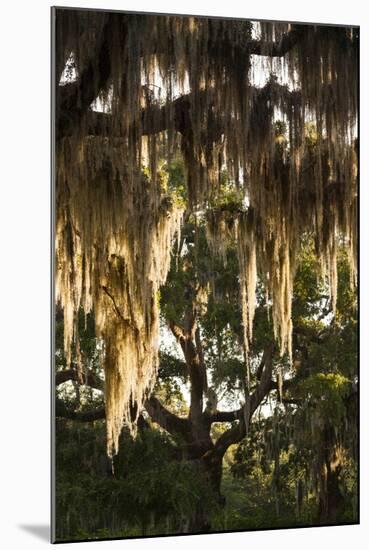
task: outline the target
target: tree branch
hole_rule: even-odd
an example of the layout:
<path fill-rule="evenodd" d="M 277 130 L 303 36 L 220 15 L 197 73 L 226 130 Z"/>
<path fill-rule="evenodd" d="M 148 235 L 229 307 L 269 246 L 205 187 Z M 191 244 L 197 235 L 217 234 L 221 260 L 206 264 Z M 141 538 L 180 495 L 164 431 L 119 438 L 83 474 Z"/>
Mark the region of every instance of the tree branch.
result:
<path fill-rule="evenodd" d="M 185 326 L 183 327 L 177 324 L 173 321 L 169 321 L 169 326 L 173 334 L 176 338 L 181 347 L 185 360 L 191 384 L 190 397 L 190 411 L 189 418 L 198 426 L 202 425 L 203 415 L 203 395 L 207 388 L 207 381 L 206 370 L 200 338 L 200 334 L 197 327 L 196 320 L 196 313 L 191 306 L 186 312 L 185 317 Z"/>
<path fill-rule="evenodd" d="M 152 396 L 145 402 L 145 407 L 151 418 L 170 433 L 179 433 L 183 435 L 187 432 L 189 428 L 187 420 L 178 417 L 165 408 L 156 397 Z M 58 371 L 55 376 L 55 384 L 58 386 L 67 381 L 75 381 L 89 386 L 99 390 L 104 391 L 104 382 L 91 371 L 79 373 L 74 369 L 65 369 L 67 370 Z M 70 411 L 62 407 L 62 402 L 59 400 L 57 416 L 83 421 L 91 421 L 95 419 L 105 418 L 105 411 L 103 415 L 102 409 L 86 413 L 82 413 Z"/>
<path fill-rule="evenodd" d="M 172 434 L 178 434 L 188 440 L 190 432 L 190 427 L 188 419 L 178 417 L 165 408 L 156 397 L 152 396 L 145 401 L 145 408 L 154 422 L 158 423 L 160 426 Z M 75 381 L 89 386 L 99 390 L 104 391 L 104 382 L 91 371 L 83 372 L 81 374 L 74 369 L 67 369 L 59 371 L 55 374 L 55 384 L 58 386 L 67 381 Z M 101 408 L 94 411 L 83 412 L 69 411 L 60 399 L 56 403 L 56 416 L 78 421 L 83 422 L 87 422 L 105 418 L 105 409 Z M 142 424 L 144 419 L 138 421 Z"/>
<path fill-rule="evenodd" d="M 65 405 L 62 400 L 58 399 L 56 400 L 55 413 L 56 417 L 60 418 L 64 418 L 81 422 L 90 422 L 98 420 L 105 419 L 105 408 L 103 407 L 99 408 L 95 410 L 87 411 L 72 411 L 68 409 Z"/>
<path fill-rule="evenodd" d="M 248 45 L 248 53 L 255 55 L 259 55 L 273 57 L 282 57 L 296 45 L 301 39 L 304 33 L 306 33 L 307 28 L 303 25 L 293 25 L 288 33 L 284 34 L 279 42 L 268 42 L 261 40 L 251 40 Z"/>
<path fill-rule="evenodd" d="M 243 408 L 240 408 L 240 409 L 232 411 L 217 411 L 209 417 L 209 421 L 210 423 L 221 422 L 232 422 L 240 419 L 243 413 Z"/>
<path fill-rule="evenodd" d="M 265 350 L 265 366 L 261 376 L 260 381 L 256 388 L 250 397 L 248 420 L 249 421 L 257 408 L 268 393 L 272 390 L 271 383 L 273 360 L 273 346 L 271 345 Z M 215 453 L 222 457 L 230 445 L 240 442 L 246 435 L 247 429 L 245 422 L 245 415 L 244 413 L 245 407 L 239 410 L 240 415 L 239 422 L 221 435 L 215 444 Z"/>
<path fill-rule="evenodd" d="M 81 384 L 89 386 L 100 391 L 104 391 L 104 381 L 101 379 L 91 371 L 89 369 L 86 373 L 82 368 L 80 373 L 75 369 L 67 369 L 56 372 L 55 377 L 55 382 L 56 386 L 57 386 L 67 381 L 73 381 L 78 382 Z"/>
<path fill-rule="evenodd" d="M 65 405 L 62 400 L 58 399 L 56 400 L 55 415 L 58 418 L 64 418 L 69 420 L 73 420 L 79 422 L 93 422 L 99 420 L 103 420 L 106 418 L 106 414 L 105 407 L 101 407 L 97 409 L 89 411 L 72 411 L 68 409 Z M 137 425 L 139 429 L 147 429 L 149 426 L 147 422 L 141 414 L 137 420 Z"/>
<path fill-rule="evenodd" d="M 176 339 L 180 344 L 186 339 L 185 334 L 183 327 L 179 325 L 179 324 L 172 320 L 170 320 L 168 324 L 169 324 L 169 327 L 171 330 Z"/>
<path fill-rule="evenodd" d="M 142 110 L 141 119 L 141 129 L 142 135 L 153 135 L 167 130 L 170 120 L 174 130 L 186 136 L 191 131 L 191 120 L 190 115 L 191 105 L 194 101 L 195 92 L 191 92 L 161 106 L 153 104 Z M 260 120 L 262 110 L 268 109 L 268 100 L 273 103 L 272 99 L 279 95 L 287 109 L 290 104 L 298 103 L 301 95 L 299 91 L 290 91 L 287 86 L 282 86 L 273 81 L 268 83 L 262 88 L 250 87 L 250 93 L 254 98 L 254 104 L 251 115 Z M 116 120 L 108 113 L 98 112 L 88 109 L 85 114 L 86 135 L 120 138 L 123 134 Z M 208 119 L 207 130 L 210 140 L 215 142 L 219 140 L 223 132 L 223 122 L 221 118 L 214 121 L 214 114 L 211 110 Z M 59 126 L 59 137 L 72 135 L 75 127 L 71 124 Z M 199 91 L 200 96 L 205 91 Z M 212 90 L 207 90 L 208 95 Z"/>
<path fill-rule="evenodd" d="M 163 406 L 157 398 L 152 395 L 145 403 L 145 408 L 152 419 L 155 422 L 171 434 L 176 434 L 182 436 L 185 440 L 189 440 L 190 434 L 190 427 L 188 419 L 178 417 Z"/>
<path fill-rule="evenodd" d="M 109 13 L 99 39 L 97 42 L 96 49 L 91 55 L 79 77 L 76 81 L 62 86 L 57 86 L 57 103 L 56 107 L 57 133 L 57 137 L 59 138 L 76 127 L 89 108 L 91 104 L 106 87 L 111 73 L 111 68 L 110 49 L 113 32 L 112 22 L 117 15 Z M 124 30 L 124 25 L 122 25 L 122 33 Z"/>

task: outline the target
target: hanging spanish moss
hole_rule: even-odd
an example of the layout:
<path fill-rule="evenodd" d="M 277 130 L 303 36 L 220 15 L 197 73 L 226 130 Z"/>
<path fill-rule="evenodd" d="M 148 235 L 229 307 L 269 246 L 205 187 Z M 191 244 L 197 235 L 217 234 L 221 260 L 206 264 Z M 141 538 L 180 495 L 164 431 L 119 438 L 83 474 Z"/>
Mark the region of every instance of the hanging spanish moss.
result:
<path fill-rule="evenodd" d="M 118 439 L 123 423 L 127 423 L 134 434 L 138 414 L 142 409 L 143 402 L 155 381 L 158 359 L 159 312 L 157 295 L 160 285 L 164 283 L 169 268 L 172 241 L 180 220 L 181 212 L 161 190 L 139 174 L 130 182 L 124 161 L 124 152 L 119 144 L 113 150 L 105 138 L 91 138 L 81 141 L 67 139 L 60 144 L 57 168 L 58 188 L 58 202 L 56 234 L 57 269 L 56 296 L 64 309 L 64 345 L 69 363 L 73 343 L 78 341 L 78 313 L 81 307 L 85 313 L 94 310 L 97 334 L 104 342 L 106 411 L 109 455 L 118 450 Z"/>
<path fill-rule="evenodd" d="M 347 245 L 351 261 L 353 285 L 356 277 L 356 234 L 357 30 L 351 28 L 263 23 L 256 34 L 252 22 L 206 18 L 109 13 L 59 9 L 56 38 L 57 119 L 56 126 L 57 232 L 57 297 L 64 309 L 66 354 L 70 361 L 71 348 L 78 340 L 76 317 L 78 310 L 94 311 L 98 333 L 105 345 L 106 401 L 109 453 L 114 454 L 122 425 L 126 421 L 134 432 L 134 422 L 155 379 L 157 363 L 158 314 L 157 292 L 168 273 L 173 240 L 182 214 L 164 190 L 157 167 L 163 156 L 169 164 L 174 153 L 181 152 L 184 158 L 189 211 L 207 211 L 209 246 L 225 260 L 228 242 L 236 242 L 239 261 L 245 349 L 249 350 L 256 304 L 256 278 L 263 280 L 271 300 L 274 331 L 281 353 L 291 354 L 291 307 L 296 258 L 304 234 L 313 234 L 323 274 L 329 281 L 332 305 L 335 309 L 337 281 L 336 252 L 339 239 Z M 210 211 L 221 191 L 221 176 L 225 171 L 229 183 L 244 197 L 232 224 L 227 220 L 226 211 Z M 261 56 L 267 77 L 264 87 L 257 87 L 253 81 L 255 56 Z M 68 80 L 68 62 L 72 58 L 76 70 Z M 287 81 L 281 82 L 280 74 L 287 74 Z"/>

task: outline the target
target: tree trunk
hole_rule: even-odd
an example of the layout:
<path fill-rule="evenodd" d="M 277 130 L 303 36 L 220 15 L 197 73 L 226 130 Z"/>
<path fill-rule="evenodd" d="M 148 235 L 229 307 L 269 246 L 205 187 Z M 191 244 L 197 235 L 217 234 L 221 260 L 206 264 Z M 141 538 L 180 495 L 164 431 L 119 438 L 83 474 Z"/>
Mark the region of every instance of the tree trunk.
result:
<path fill-rule="evenodd" d="M 225 499 L 220 490 L 221 486 L 222 472 L 222 461 L 223 457 L 216 454 L 212 448 L 199 459 L 193 460 L 194 466 L 203 478 L 209 488 L 209 492 L 213 493 L 216 502 L 218 506 L 223 507 L 225 503 Z M 205 499 L 199 501 L 193 512 L 186 522 L 186 526 L 189 533 L 203 533 L 210 532 L 211 528 L 211 520 L 209 503 Z"/>
<path fill-rule="evenodd" d="M 344 503 L 344 499 L 339 486 L 339 469 L 331 469 L 330 465 L 327 463 L 325 474 L 322 482 L 322 486 L 319 498 L 319 524 L 337 524 L 340 520 L 341 511 Z"/>
<path fill-rule="evenodd" d="M 319 497 L 318 520 L 320 524 L 337 524 L 340 520 L 341 515 L 344 503 L 344 498 L 341 492 L 339 484 L 339 477 L 341 469 L 341 451 L 334 441 L 334 434 L 332 428 L 326 427 L 323 433 L 324 449 L 323 454 L 324 458 L 320 478 L 320 492 Z"/>

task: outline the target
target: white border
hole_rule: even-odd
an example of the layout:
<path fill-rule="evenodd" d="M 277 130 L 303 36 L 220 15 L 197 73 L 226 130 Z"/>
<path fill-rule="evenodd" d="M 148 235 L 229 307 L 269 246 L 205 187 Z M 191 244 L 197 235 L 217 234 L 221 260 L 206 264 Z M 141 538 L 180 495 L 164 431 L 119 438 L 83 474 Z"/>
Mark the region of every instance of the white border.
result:
<path fill-rule="evenodd" d="M 1 61 L 0 114 L 1 164 L 0 232 L 1 246 L 0 288 L 1 382 L 1 480 L 0 491 L 2 503 L 0 541 L 4 548 L 43 548 L 47 541 L 32 534 L 23 526 L 39 526 L 44 534 L 49 521 L 49 323 L 49 279 L 50 131 L 50 1 L 19 1 L 1 7 Z M 126 548 L 171 548 L 174 543 L 177 548 L 202 548 L 208 545 L 219 548 L 229 544 L 235 549 L 242 548 L 305 549 L 331 547 L 345 550 L 353 545 L 360 549 L 369 537 L 369 448 L 368 443 L 369 409 L 366 394 L 369 380 L 365 328 L 369 326 L 368 310 L 368 256 L 365 249 L 368 242 L 368 218 L 365 205 L 369 205 L 368 188 L 368 123 L 369 17 L 363 2 L 356 0 L 345 2 L 314 0 L 302 3 L 295 0 L 268 0 L 244 4 L 234 0 L 190 0 L 175 4 L 168 0 L 104 1 L 61 1 L 57 5 L 211 15 L 349 24 L 360 24 L 361 30 L 361 343 L 361 526 L 356 526 L 203 536 L 92 543 L 100 549 L 122 545 Z M 82 548 L 72 543 L 69 548 Z"/>

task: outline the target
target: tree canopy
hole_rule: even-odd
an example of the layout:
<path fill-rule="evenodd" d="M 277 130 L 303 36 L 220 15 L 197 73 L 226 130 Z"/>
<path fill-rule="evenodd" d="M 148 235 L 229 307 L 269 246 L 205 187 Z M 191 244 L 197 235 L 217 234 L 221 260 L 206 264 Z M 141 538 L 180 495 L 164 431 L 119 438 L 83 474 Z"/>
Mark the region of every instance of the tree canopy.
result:
<path fill-rule="evenodd" d="M 56 135 L 56 298 L 63 316 L 64 353 L 68 371 L 75 360 L 77 367 L 72 375 L 84 382 L 80 317 L 92 314 L 104 369 L 105 405 L 108 455 L 113 456 L 119 449 L 119 435 L 126 424 L 134 434 L 143 408 L 186 440 L 208 461 L 223 455 L 228 447 L 247 436 L 252 415 L 274 384 L 282 400 L 284 377 L 294 362 L 293 298 L 300 258 L 308 240 L 314 252 L 319 280 L 328 283 L 328 300 L 333 316 L 338 310 L 338 249 L 345 249 L 348 283 L 353 290 L 356 280 L 357 180 L 357 126 L 358 32 L 357 28 L 245 21 L 204 17 L 131 14 L 57 8 L 55 25 Z M 203 403 L 207 389 L 202 339 L 209 336 L 208 361 L 217 335 L 208 332 L 223 324 L 232 329 L 236 350 L 228 368 L 243 368 L 245 402 L 233 418 L 214 409 L 207 417 L 239 421 L 216 441 L 214 454 Z M 189 423 L 166 410 L 152 394 L 159 366 L 159 332 L 161 311 L 183 352 L 192 387 Z M 318 384 L 345 393 L 346 381 L 324 375 L 315 379 L 313 374 L 305 389 L 313 394 Z M 272 330 L 265 330 L 262 343 L 255 339 L 258 303 L 271 310 Z M 219 296 L 235 308 L 238 303 L 241 317 L 216 310 Z M 254 84 L 257 71 L 268 75 L 264 86 Z M 272 380 L 276 348 L 279 363 L 277 378 Z M 206 313 L 206 302 L 217 324 L 212 327 Z M 209 257 L 218 270 L 204 264 Z M 314 323 L 302 331 L 318 330 Z M 202 455 L 198 442 L 206 440 Z M 183 165 L 180 178 L 173 172 Z M 176 292 L 181 288 L 185 303 Z"/>

